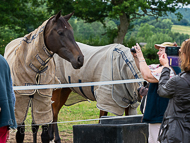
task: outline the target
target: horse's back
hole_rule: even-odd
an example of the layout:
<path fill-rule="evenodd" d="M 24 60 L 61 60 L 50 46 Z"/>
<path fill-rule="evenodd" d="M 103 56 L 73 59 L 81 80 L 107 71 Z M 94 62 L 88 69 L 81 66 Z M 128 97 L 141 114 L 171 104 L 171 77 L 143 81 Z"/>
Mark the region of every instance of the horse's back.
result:
<path fill-rule="evenodd" d="M 84 62 L 83 67 L 75 71 L 70 64 L 65 60 L 59 58 L 55 59 L 56 67 L 56 75 L 60 79 L 66 83 L 77 83 L 87 82 L 110 81 L 117 80 L 130 79 L 141 78 L 141 74 L 137 68 L 133 57 L 131 53 L 129 48 L 123 45 L 119 44 L 114 44 L 103 46 L 91 46 L 77 42 L 78 45 L 82 52 L 84 56 Z M 139 83 L 126 83 L 128 84 L 104 85 L 83 87 L 77 87 L 71 88 L 73 91 L 84 97 L 81 101 L 84 101 L 85 98 L 95 101 L 97 101 L 97 106 L 99 109 L 111 112 L 117 115 L 123 115 L 124 109 L 131 105 L 135 109 L 138 105 L 136 101 L 137 93 L 137 88 L 139 87 Z M 71 94 L 65 104 L 66 105 L 71 105 L 80 101 L 76 101 L 77 97 L 76 95 Z"/>
<path fill-rule="evenodd" d="M 105 69 L 111 62 L 111 55 L 115 47 L 121 44 L 114 44 L 103 46 L 91 46 L 81 43 L 77 42 L 78 45 L 84 56 L 84 62 L 83 66 L 79 69 L 76 70 L 72 68 L 71 64 L 67 61 L 59 57 L 58 55 L 54 54 L 54 58 L 56 66 L 56 76 L 60 79 L 61 83 L 78 83 L 80 79 L 81 82 L 92 82 L 101 81 L 102 76 L 101 78 L 103 72 L 101 71 Z M 108 79 L 105 80 L 109 80 L 109 77 Z M 108 74 L 110 73 L 105 73 Z"/>
<path fill-rule="evenodd" d="M 22 42 L 23 36 L 22 38 L 18 38 L 14 40 L 7 44 L 7 46 L 5 48 L 4 57 L 7 61 L 9 64 L 10 60 L 13 60 L 14 55 L 16 51 L 16 48 L 19 46 L 20 42 L 21 40 Z"/>

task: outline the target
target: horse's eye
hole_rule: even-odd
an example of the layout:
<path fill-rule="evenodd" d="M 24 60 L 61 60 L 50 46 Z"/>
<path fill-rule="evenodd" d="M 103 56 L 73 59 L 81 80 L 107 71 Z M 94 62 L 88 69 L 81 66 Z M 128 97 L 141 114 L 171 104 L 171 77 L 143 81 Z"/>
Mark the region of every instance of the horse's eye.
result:
<path fill-rule="evenodd" d="M 65 35 L 64 34 L 63 32 L 59 31 L 58 30 L 58 34 L 61 36 Z"/>

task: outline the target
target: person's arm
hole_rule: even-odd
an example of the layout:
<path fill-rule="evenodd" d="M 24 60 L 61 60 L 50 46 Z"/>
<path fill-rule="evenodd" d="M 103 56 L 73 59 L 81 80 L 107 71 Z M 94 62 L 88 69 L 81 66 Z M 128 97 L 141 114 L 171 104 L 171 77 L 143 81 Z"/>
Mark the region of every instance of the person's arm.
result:
<path fill-rule="evenodd" d="M 139 61 L 137 57 L 137 54 L 132 52 L 130 53 L 132 54 L 135 61 L 135 63 L 139 71 L 140 71 L 139 65 Z M 132 48 L 134 48 L 133 46 Z"/>
<path fill-rule="evenodd" d="M 162 54 L 159 60 L 160 60 L 160 62 L 164 67 L 161 73 L 160 80 L 159 79 L 159 84 L 157 92 L 159 95 L 159 96 L 167 98 L 172 98 L 175 92 L 175 83 L 176 83 L 175 79 L 176 79 L 175 77 L 170 79 L 170 69 L 169 67 L 167 55 L 165 53 L 163 54 Z"/>
<path fill-rule="evenodd" d="M 170 79 L 170 69 L 168 67 L 164 67 L 161 74 L 160 78 L 157 92 L 159 95 L 160 96 L 166 98 L 172 98 L 175 93 L 175 87 L 176 89 L 175 85 L 176 81 L 175 80 L 176 78 L 174 77 Z"/>
<path fill-rule="evenodd" d="M 137 42 L 136 46 L 134 46 L 135 49 L 137 53 L 137 57 L 139 69 L 143 77 L 143 79 L 151 83 L 158 83 L 158 81 L 151 73 L 151 71 L 148 66 L 145 60 L 140 47 Z"/>
<path fill-rule="evenodd" d="M 147 64 L 144 60 L 139 60 L 139 63 L 140 71 L 143 77 L 143 79 L 151 83 L 158 83 L 158 80 L 151 74 L 151 70 L 149 68 Z"/>

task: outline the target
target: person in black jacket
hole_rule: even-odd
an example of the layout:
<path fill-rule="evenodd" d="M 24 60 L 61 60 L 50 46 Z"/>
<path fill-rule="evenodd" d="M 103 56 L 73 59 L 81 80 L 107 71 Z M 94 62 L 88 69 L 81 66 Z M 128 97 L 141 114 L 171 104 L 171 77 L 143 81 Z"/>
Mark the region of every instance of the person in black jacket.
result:
<path fill-rule="evenodd" d="M 164 115 L 163 121 L 159 131 L 158 140 L 162 143 L 190 143 L 190 39 L 187 40 L 182 43 L 182 45 L 180 50 L 181 68 L 185 71 L 171 78 L 170 77 L 169 73 L 170 73 L 167 56 L 166 54 L 162 54 L 160 58 L 159 57 L 160 62 L 164 67 L 161 73 L 158 90 L 157 91 L 160 97 L 169 98 L 169 101 L 168 106 Z"/>
<path fill-rule="evenodd" d="M 143 77 L 143 79 L 144 79 L 150 83 L 149 86 L 148 93 L 146 97 L 144 109 L 143 119 L 142 122 L 150 123 L 149 124 L 149 133 L 148 142 L 151 143 L 155 143 L 159 142 L 157 140 L 159 131 L 163 118 L 163 117 L 169 101 L 169 99 L 164 98 L 160 97 L 157 93 L 159 79 L 162 71 L 163 67 L 161 64 L 157 64 L 147 65 L 140 47 L 137 42 L 137 44 L 132 48 L 135 48 L 136 52 L 137 53 L 133 54 L 135 62 Z M 168 46 L 175 46 L 175 43 L 167 42 L 165 42 L 161 44 L 155 44 L 155 48 L 158 49 L 157 55 L 159 56 L 159 59 L 164 52 L 165 54 L 165 47 Z M 171 70 L 170 75 L 171 77 L 175 75 L 173 70 L 170 66 Z"/>

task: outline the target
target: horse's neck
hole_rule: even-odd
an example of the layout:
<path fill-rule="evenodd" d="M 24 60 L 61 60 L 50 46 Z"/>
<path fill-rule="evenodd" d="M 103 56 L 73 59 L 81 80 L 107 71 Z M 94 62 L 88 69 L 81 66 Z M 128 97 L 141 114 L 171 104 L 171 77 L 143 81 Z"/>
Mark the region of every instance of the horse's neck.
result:
<path fill-rule="evenodd" d="M 54 54 L 50 51 L 48 49 L 45 44 L 44 39 L 44 32 L 45 26 L 47 22 L 46 20 L 44 23 L 35 30 L 29 34 L 25 36 L 22 42 L 21 43 L 21 47 L 22 47 L 20 51 L 24 55 L 20 55 L 26 58 L 26 62 L 30 62 L 29 64 L 30 66 L 39 70 L 47 64 L 53 55 Z M 21 51 L 22 50 L 23 48 L 23 51 Z"/>

